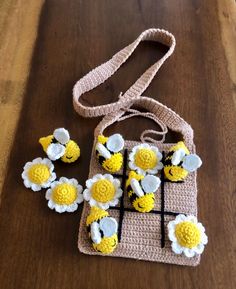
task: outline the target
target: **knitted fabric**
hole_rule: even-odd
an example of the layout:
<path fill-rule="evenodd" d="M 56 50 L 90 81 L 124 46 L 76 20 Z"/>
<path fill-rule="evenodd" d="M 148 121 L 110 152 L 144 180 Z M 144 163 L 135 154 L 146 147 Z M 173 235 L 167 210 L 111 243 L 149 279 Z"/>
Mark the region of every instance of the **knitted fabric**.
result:
<path fill-rule="evenodd" d="M 104 115 L 104 117 L 95 130 L 93 150 L 91 156 L 89 178 L 99 173 L 103 174 L 106 173 L 97 160 L 95 152 L 95 147 L 98 135 L 102 135 L 104 130 L 113 123 L 121 121 L 133 116 L 142 116 L 154 120 L 160 127 L 162 131 L 146 130 L 142 133 L 140 138 L 142 142 L 148 142 L 158 147 L 159 151 L 166 155 L 168 151 L 174 144 L 163 143 L 167 132 L 167 128 L 182 134 L 183 140 L 191 153 L 195 153 L 195 146 L 193 142 L 193 130 L 189 124 L 173 111 L 157 101 L 143 96 L 142 95 L 163 63 L 173 52 L 175 45 L 175 39 L 173 35 L 166 31 L 158 29 L 150 29 L 145 31 L 132 43 L 113 56 L 112 59 L 94 69 L 77 82 L 73 91 L 73 101 L 75 110 L 81 115 L 85 117 L 94 117 Z M 122 152 L 124 156 L 124 162 L 120 171 L 115 174 L 116 178 L 120 178 L 124 192 L 119 204 L 115 207 L 108 210 L 110 216 L 115 218 L 119 224 L 118 229 L 118 239 L 119 243 L 115 251 L 108 256 L 132 258 L 135 259 L 194 266 L 198 264 L 200 260 L 200 255 L 189 259 L 182 255 L 176 255 L 171 249 L 171 243 L 168 239 L 167 232 L 167 223 L 172 220 L 180 213 L 190 215 L 197 215 L 197 195 L 196 172 L 189 174 L 184 182 L 176 183 L 167 182 L 164 178 L 163 171 L 157 175 L 161 178 L 161 185 L 155 194 L 155 205 L 153 211 L 146 213 L 142 213 L 135 211 L 131 204 L 125 187 L 126 177 L 129 173 L 127 155 L 138 142 L 126 140 L 124 149 Z M 161 59 L 150 67 L 115 103 L 93 107 L 86 107 L 80 103 L 80 96 L 84 93 L 96 87 L 107 79 L 127 60 L 139 43 L 144 40 L 157 41 L 170 47 L 169 50 Z M 93 249 L 86 227 L 86 220 L 90 209 L 89 205 L 85 202 L 82 214 L 80 224 L 78 244 L 79 250 L 84 253 L 92 255 L 103 255 Z M 162 140 L 158 141 L 151 138 L 148 134 L 157 134 L 162 136 Z M 138 109 L 144 109 L 149 112 L 142 112 Z M 135 104 L 135 110 L 131 108 Z M 126 111 L 131 114 L 125 115 Z"/>

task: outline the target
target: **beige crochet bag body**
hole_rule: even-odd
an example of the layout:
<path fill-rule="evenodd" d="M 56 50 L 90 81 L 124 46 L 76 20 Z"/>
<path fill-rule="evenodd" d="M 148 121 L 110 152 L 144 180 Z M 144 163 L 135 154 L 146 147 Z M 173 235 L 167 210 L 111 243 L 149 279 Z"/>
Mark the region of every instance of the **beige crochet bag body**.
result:
<path fill-rule="evenodd" d="M 98 173 L 103 174 L 107 173 L 99 164 L 95 154 L 95 145 L 97 140 L 97 136 L 102 134 L 107 127 L 116 122 L 122 121 L 133 116 L 137 116 L 149 118 L 156 122 L 161 129 L 161 131 L 148 130 L 143 132 L 140 138 L 142 143 L 147 142 L 157 147 L 165 155 L 174 143 L 164 143 L 165 136 L 168 130 L 179 132 L 182 136 L 185 143 L 191 153 L 195 153 L 195 146 L 193 142 L 193 131 L 189 124 L 173 111 L 157 101 L 147 97 L 141 96 L 143 92 L 148 86 L 156 73 L 163 63 L 173 52 L 175 45 L 175 40 L 173 35 L 163 30 L 155 29 L 151 29 L 144 32 L 132 43 L 116 54 L 112 59 L 93 70 L 76 83 L 74 90 L 74 107 L 79 114 L 86 117 L 105 116 L 95 130 L 94 138 L 95 137 L 90 164 L 89 179 Z M 136 259 L 195 266 L 199 263 L 200 259 L 198 255 L 192 258 L 188 258 L 183 255 L 177 255 L 172 252 L 167 234 L 167 226 L 168 222 L 174 219 L 179 213 L 197 216 L 197 195 L 196 172 L 189 174 L 187 178 L 182 182 L 171 183 L 165 180 L 163 174 L 163 169 L 161 175 L 161 185 L 156 193 L 155 206 L 151 212 L 147 213 L 142 213 L 135 211 L 131 205 L 126 192 L 125 184 L 129 170 L 128 165 L 128 155 L 131 149 L 140 142 L 126 140 L 123 152 L 124 162 L 120 171 L 113 175 L 121 180 L 121 186 L 123 193 L 119 203 L 116 207 L 109 208 L 109 214 L 117 220 L 118 224 L 118 238 L 119 244 L 115 251 L 108 256 L 133 258 Z M 106 105 L 95 107 L 87 107 L 82 105 L 79 100 L 80 96 L 84 93 L 94 88 L 103 82 L 112 75 L 131 54 L 137 46 L 142 40 L 158 41 L 170 47 L 168 51 L 163 58 L 149 68 L 135 83 L 126 93 L 120 96 L 118 102 Z M 103 255 L 93 249 L 86 227 L 86 219 L 89 213 L 89 204 L 85 203 L 83 209 L 82 215 L 80 223 L 78 246 L 80 251 L 86 254 L 97 255 Z M 158 141 L 151 138 L 148 134 L 157 134 L 162 136 L 162 139 Z M 145 109 L 146 112 L 140 112 Z"/>

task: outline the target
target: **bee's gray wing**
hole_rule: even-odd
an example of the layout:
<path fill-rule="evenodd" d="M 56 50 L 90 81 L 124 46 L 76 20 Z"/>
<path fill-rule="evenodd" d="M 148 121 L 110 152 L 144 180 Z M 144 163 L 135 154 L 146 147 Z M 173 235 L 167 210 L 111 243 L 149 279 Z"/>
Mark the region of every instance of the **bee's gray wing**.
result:
<path fill-rule="evenodd" d="M 189 172 L 193 172 L 197 170 L 202 164 L 202 161 L 198 155 L 194 154 L 190 154 L 184 157 L 182 167 L 188 171 Z"/>
<path fill-rule="evenodd" d="M 65 144 L 69 142 L 70 138 L 70 136 L 68 130 L 67 130 L 63 128 L 57 128 L 59 129 L 55 129 L 53 135 L 57 141 L 61 143 L 61 144 Z"/>
<path fill-rule="evenodd" d="M 101 241 L 101 234 L 99 228 L 99 224 L 97 222 L 93 222 L 91 225 L 90 232 L 92 241 L 94 242 L 92 243 L 99 244 Z"/>
<path fill-rule="evenodd" d="M 62 145 L 58 143 L 53 143 L 49 145 L 46 152 L 49 159 L 50 159 L 54 161 L 60 159 L 65 153 L 65 146 Z"/>
<path fill-rule="evenodd" d="M 184 157 L 186 153 L 185 153 L 184 149 L 179 148 L 181 149 L 176 150 L 173 155 L 171 161 L 171 162 L 173 165 L 177 165 L 181 162 Z"/>
<path fill-rule="evenodd" d="M 159 187 L 161 183 L 161 182 L 160 178 L 153 175 L 146 175 L 141 181 L 141 183 L 142 187 L 146 194 L 147 193 L 152 193 L 156 192 Z"/>
<path fill-rule="evenodd" d="M 119 134 L 114 134 L 108 138 L 106 145 L 109 150 L 115 153 L 119 152 L 120 151 L 124 148 L 124 141 L 123 137 Z"/>
<path fill-rule="evenodd" d="M 110 217 L 104 217 L 104 218 L 100 220 L 100 225 L 99 223 L 100 228 L 102 231 L 105 237 L 110 237 L 116 233 L 117 233 L 118 226 L 117 222 L 114 218 Z"/>

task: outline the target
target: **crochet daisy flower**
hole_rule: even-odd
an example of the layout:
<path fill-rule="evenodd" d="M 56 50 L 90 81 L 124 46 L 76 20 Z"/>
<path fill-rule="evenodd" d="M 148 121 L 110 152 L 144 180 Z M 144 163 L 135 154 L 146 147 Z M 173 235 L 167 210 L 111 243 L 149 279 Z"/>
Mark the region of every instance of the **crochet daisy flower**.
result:
<path fill-rule="evenodd" d="M 57 181 L 53 182 L 50 189 L 48 189 L 45 196 L 48 201 L 48 207 L 51 209 L 55 209 L 55 211 L 59 213 L 68 212 L 73 212 L 77 210 L 79 204 L 83 202 L 82 187 L 78 182 L 76 179 L 72 178 L 73 179 L 68 179 L 64 177 L 62 177 Z"/>
<path fill-rule="evenodd" d="M 151 145 L 145 143 L 145 144 L 138 145 L 134 147 L 129 155 L 129 166 L 131 170 L 136 170 L 138 174 L 140 174 L 144 175 L 147 173 L 151 174 L 155 174 L 164 167 L 161 161 L 162 159 L 162 155 L 159 151 L 157 147 L 153 146 L 149 146 Z"/>
<path fill-rule="evenodd" d="M 172 243 L 172 249 L 174 253 L 179 254 L 183 254 L 187 257 L 194 257 L 195 255 L 199 255 L 204 251 L 204 247 L 208 241 L 207 235 L 205 233 L 205 229 L 201 223 L 197 221 L 197 218 L 193 216 L 186 216 L 181 214 L 176 217 L 176 219 L 168 223 L 168 236 Z"/>
<path fill-rule="evenodd" d="M 54 166 L 50 160 L 46 158 L 42 159 L 43 158 L 36 158 L 31 162 L 27 162 L 24 167 L 23 170 L 22 177 L 24 181 L 24 185 L 28 188 L 30 188 L 34 191 L 38 191 L 42 189 L 42 188 L 46 188 L 50 187 L 51 182 L 53 182 L 56 178 L 56 174 L 52 171 L 54 170 Z"/>
<path fill-rule="evenodd" d="M 89 202 L 90 206 L 97 206 L 101 208 L 102 209 L 107 210 L 110 206 L 114 206 L 118 204 L 119 199 L 122 195 L 122 190 L 120 187 L 120 181 L 117 179 L 113 178 L 113 176 L 109 174 L 97 174 L 92 178 L 86 181 L 86 188 L 83 193 L 84 199 Z"/>

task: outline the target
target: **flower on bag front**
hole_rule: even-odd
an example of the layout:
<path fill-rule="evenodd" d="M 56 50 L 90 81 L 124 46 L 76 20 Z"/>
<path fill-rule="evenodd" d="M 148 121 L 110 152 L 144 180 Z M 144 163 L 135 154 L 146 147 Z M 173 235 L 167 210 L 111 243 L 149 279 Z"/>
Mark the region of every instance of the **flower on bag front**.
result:
<path fill-rule="evenodd" d="M 162 155 L 159 151 L 158 148 L 145 143 L 146 144 L 141 144 L 134 147 L 129 155 L 129 166 L 131 170 L 135 170 L 139 174 L 145 175 L 147 173 L 151 174 L 155 174 L 164 167 L 161 161 L 162 159 Z"/>
<path fill-rule="evenodd" d="M 45 196 L 48 201 L 48 207 L 51 209 L 55 209 L 55 211 L 59 213 L 68 212 L 73 212 L 78 209 L 78 204 L 83 203 L 82 187 L 78 182 L 76 179 L 72 178 L 73 179 L 68 179 L 64 177 L 62 177 L 57 181 L 53 182 L 50 189 L 48 189 Z"/>
<path fill-rule="evenodd" d="M 204 247 L 208 241 L 207 235 L 205 233 L 205 229 L 201 223 L 197 221 L 197 218 L 193 216 L 187 216 L 180 214 L 172 221 L 168 222 L 168 236 L 172 244 L 171 246 L 174 253 L 179 254 L 183 254 L 187 257 L 193 257 L 196 255 L 200 255 L 204 251 Z"/>
<path fill-rule="evenodd" d="M 52 171 L 54 170 L 54 166 L 50 160 L 46 158 L 42 159 L 43 158 L 36 158 L 31 162 L 27 162 L 24 167 L 23 170 L 22 177 L 24 181 L 24 185 L 28 188 L 30 188 L 34 191 L 38 191 L 42 189 L 42 188 L 46 188 L 50 187 L 52 181 L 53 182 L 56 178 L 56 174 Z"/>
<path fill-rule="evenodd" d="M 97 174 L 92 178 L 86 181 L 86 188 L 83 193 L 84 199 L 89 202 L 90 206 L 97 206 L 101 208 L 102 209 L 107 210 L 110 206 L 114 206 L 118 204 L 119 199 L 122 195 L 122 190 L 120 187 L 120 181 L 117 179 L 113 178 L 113 176 L 109 174 Z"/>

